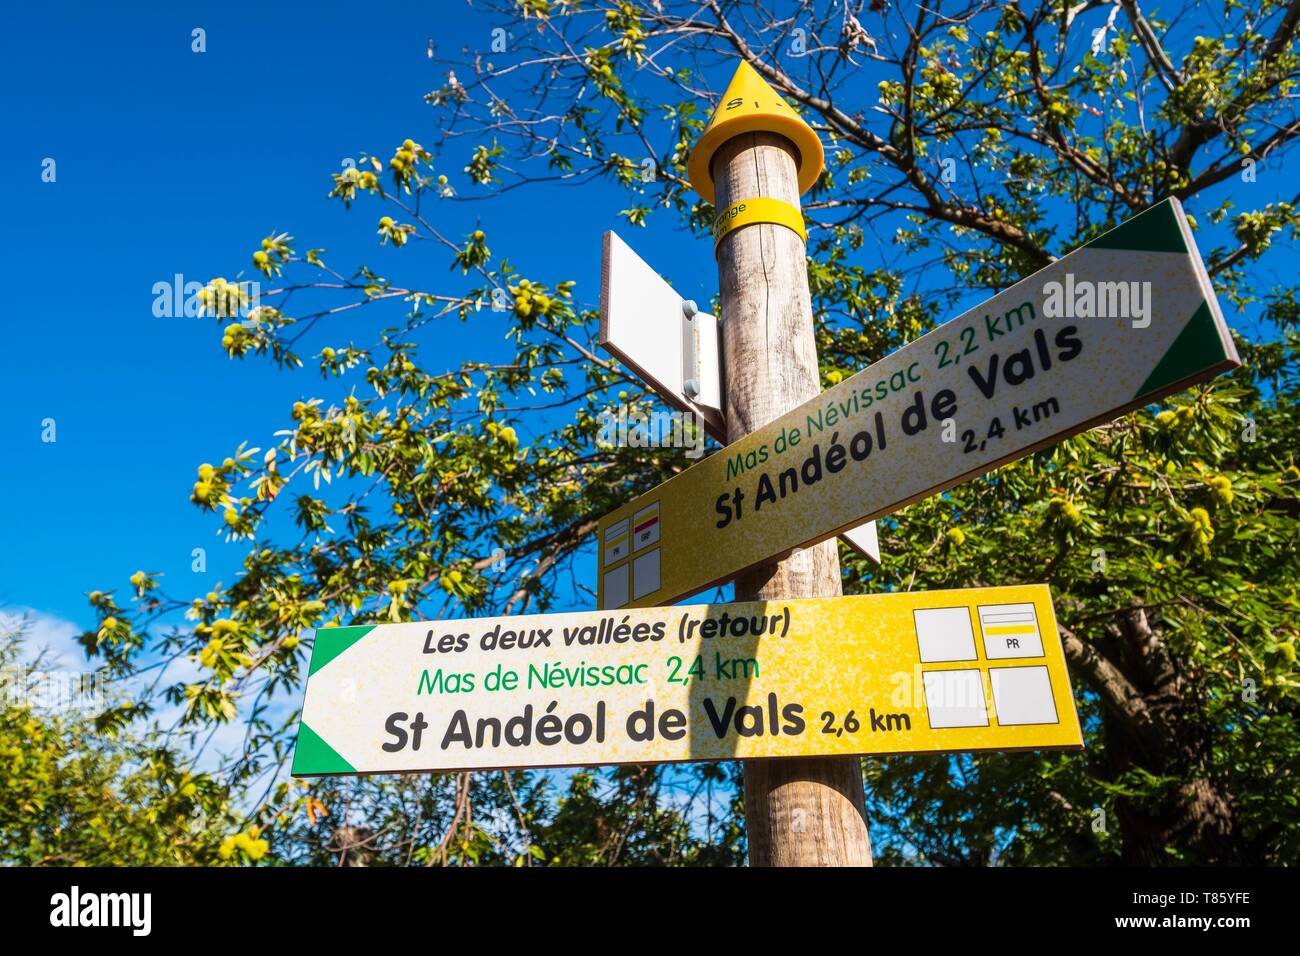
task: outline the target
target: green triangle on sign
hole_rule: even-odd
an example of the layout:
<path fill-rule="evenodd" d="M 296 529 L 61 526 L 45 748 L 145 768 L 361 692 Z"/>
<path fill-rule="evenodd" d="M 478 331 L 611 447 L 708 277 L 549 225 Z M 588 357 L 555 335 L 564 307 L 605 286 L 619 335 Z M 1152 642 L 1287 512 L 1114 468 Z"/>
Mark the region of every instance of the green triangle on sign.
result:
<path fill-rule="evenodd" d="M 1208 302 L 1204 300 L 1136 393 L 1135 398 L 1148 395 L 1196 374 L 1227 356 Z"/>
<path fill-rule="evenodd" d="M 1174 204 L 1175 200 L 1171 198 L 1155 205 L 1087 243 L 1081 248 L 1113 249 L 1186 254 L 1188 250 Z"/>
<path fill-rule="evenodd" d="M 304 722 L 300 722 L 291 773 L 295 775 L 310 775 L 340 773 L 356 773 L 355 768 L 316 733 Z"/>
<path fill-rule="evenodd" d="M 322 628 L 316 630 L 308 676 L 313 675 L 371 631 L 376 625 Z"/>

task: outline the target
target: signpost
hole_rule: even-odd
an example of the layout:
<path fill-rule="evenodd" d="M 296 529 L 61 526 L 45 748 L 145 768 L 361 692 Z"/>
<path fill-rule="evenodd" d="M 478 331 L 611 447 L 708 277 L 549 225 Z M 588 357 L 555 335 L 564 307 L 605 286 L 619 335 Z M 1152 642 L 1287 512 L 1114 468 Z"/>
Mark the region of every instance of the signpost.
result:
<path fill-rule="evenodd" d="M 1083 744 L 1047 587 L 1042 585 L 842 597 L 835 534 L 874 540 L 872 520 L 1240 364 L 1180 206 L 1168 199 L 825 392 L 820 391 L 799 198 L 819 177 L 824 160 L 817 136 L 748 65 L 742 62 L 687 164 L 693 186 L 718 210 L 713 233 L 721 302 L 719 319 L 697 313 L 612 233 L 605 238 L 601 339 L 671 405 L 698 413 L 725 449 L 611 513 L 598 524 L 598 612 L 322 629 L 316 635 L 293 769 L 294 776 L 743 759 L 749 856 L 754 864 L 870 864 L 858 755 L 1079 747 Z M 738 604 L 684 607 L 664 605 L 734 579 Z"/>
<path fill-rule="evenodd" d="M 1064 748 L 1083 746 L 1048 588 L 1038 585 L 817 599 L 656 608 L 626 613 L 584 612 L 318 629 L 292 770 L 294 776 L 539 767 L 746 758 Z"/>
<path fill-rule="evenodd" d="M 838 556 L 828 538 L 1239 364 L 1179 204 L 1169 199 L 825 393 L 820 392 L 804 251 L 806 232 L 798 200 L 823 170 L 818 137 L 748 64 L 742 62 L 687 163 L 692 185 L 718 210 L 713 231 L 720 283 L 727 448 L 609 515 L 598 526 L 598 603 L 603 609 L 668 603 L 734 578 L 737 598 L 779 599 L 839 594 Z M 854 760 L 748 761 L 744 771 L 750 863 L 761 865 L 870 865 L 860 771 Z"/>
<path fill-rule="evenodd" d="M 846 528 L 875 519 L 1240 364 L 1179 204 L 1168 199 L 768 424 L 615 511 L 599 523 L 601 608 L 671 603 L 729 579 L 752 565 L 829 538 Z M 660 517 L 654 537 L 622 554 L 604 547 L 611 528 L 652 509 Z"/>

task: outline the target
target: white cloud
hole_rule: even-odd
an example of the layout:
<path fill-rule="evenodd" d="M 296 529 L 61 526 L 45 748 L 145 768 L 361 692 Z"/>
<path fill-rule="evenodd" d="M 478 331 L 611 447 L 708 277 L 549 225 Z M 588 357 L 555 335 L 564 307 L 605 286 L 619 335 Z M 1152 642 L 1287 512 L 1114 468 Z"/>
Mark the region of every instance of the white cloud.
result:
<path fill-rule="evenodd" d="M 83 632 L 83 628 L 63 618 L 27 607 L 14 607 L 0 611 L 0 633 L 19 632 L 24 620 L 27 626 L 23 634 L 23 647 L 22 662 L 31 664 L 44 652 L 43 669 L 77 672 L 94 671 L 95 663 L 87 659 L 83 649 L 76 639 Z"/>

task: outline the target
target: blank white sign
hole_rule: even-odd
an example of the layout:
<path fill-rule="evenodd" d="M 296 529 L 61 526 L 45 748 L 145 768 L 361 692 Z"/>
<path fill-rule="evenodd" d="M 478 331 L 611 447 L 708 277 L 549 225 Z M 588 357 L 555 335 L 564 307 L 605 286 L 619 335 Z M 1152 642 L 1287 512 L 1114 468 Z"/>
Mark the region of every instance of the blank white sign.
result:
<path fill-rule="evenodd" d="M 687 325 L 682 307 L 683 298 L 611 230 L 603 235 L 600 344 L 631 369 L 662 399 L 671 406 L 701 416 L 707 433 L 717 441 L 726 443 L 725 424 L 719 411 L 695 403 L 686 396 L 684 388 L 683 330 Z M 704 356 L 717 363 L 716 342 L 714 348 Z"/>

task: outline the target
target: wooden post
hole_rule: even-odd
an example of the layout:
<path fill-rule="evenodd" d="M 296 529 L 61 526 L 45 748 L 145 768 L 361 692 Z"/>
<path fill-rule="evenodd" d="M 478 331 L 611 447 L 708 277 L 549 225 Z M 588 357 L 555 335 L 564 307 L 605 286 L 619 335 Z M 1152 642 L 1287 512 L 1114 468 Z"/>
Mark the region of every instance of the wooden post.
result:
<path fill-rule="evenodd" d="M 821 392 L 803 240 L 794 231 L 777 224 L 759 223 L 738 228 L 724 236 L 717 250 L 727 436 L 732 443 Z M 806 866 L 871 865 L 860 763 L 856 757 L 747 760 L 744 772 L 749 859 L 753 866 Z M 800 207 L 795 146 L 784 137 L 773 133 L 757 132 L 738 134 L 719 147 L 711 163 L 718 210 L 745 198 L 770 197 Z M 836 541 L 831 540 L 751 570 L 736 580 L 736 600 L 757 600 L 839 596 L 842 592 Z"/>

